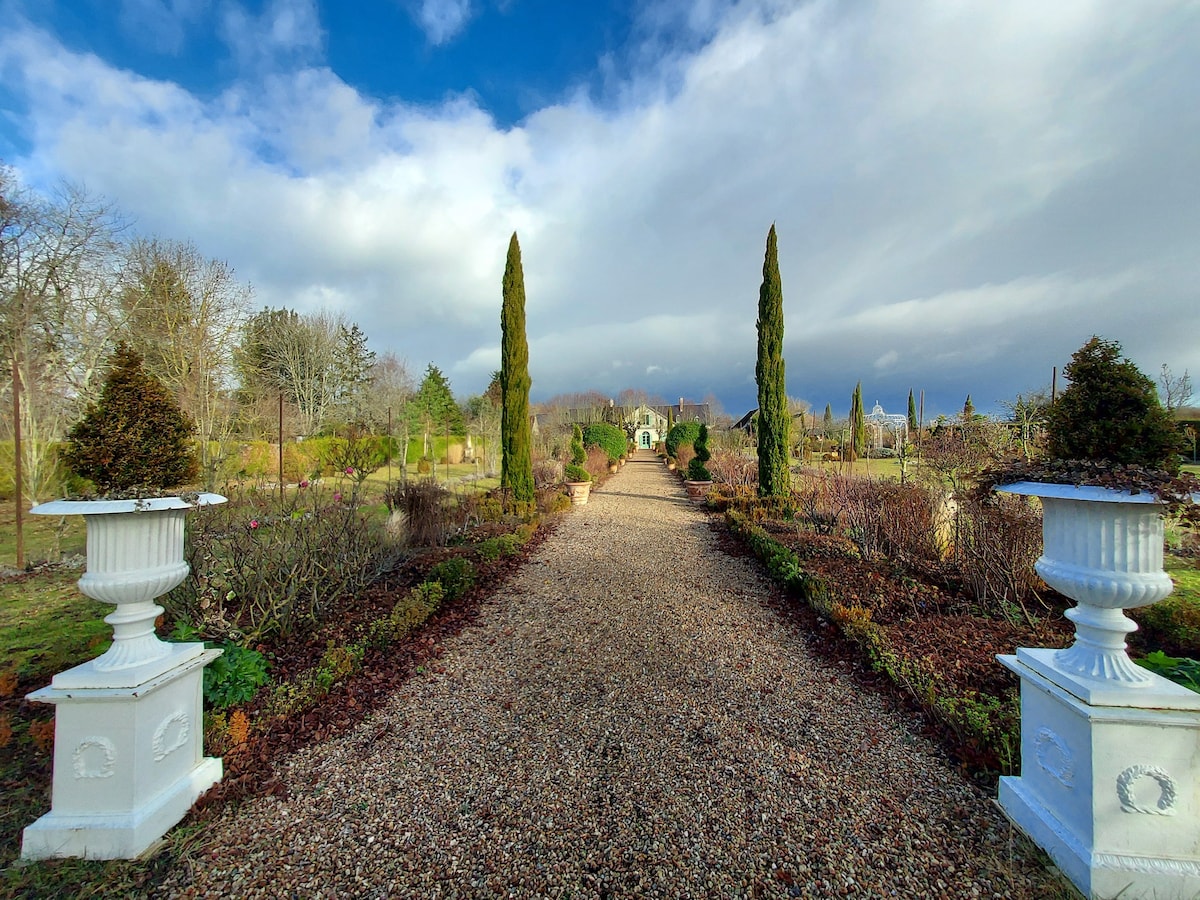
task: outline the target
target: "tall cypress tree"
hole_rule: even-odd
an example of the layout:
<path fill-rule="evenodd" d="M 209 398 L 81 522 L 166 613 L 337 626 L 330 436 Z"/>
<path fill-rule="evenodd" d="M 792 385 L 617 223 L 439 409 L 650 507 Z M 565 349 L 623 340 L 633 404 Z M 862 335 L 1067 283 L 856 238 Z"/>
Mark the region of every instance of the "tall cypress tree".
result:
<path fill-rule="evenodd" d="M 866 436 L 865 415 L 862 401 L 861 382 L 858 382 L 852 396 L 849 420 L 849 425 L 851 436 L 851 460 L 855 459 L 866 450 Z"/>
<path fill-rule="evenodd" d="M 501 429 L 501 486 L 512 490 L 513 500 L 523 503 L 532 502 L 535 496 L 531 450 L 531 431 L 529 419 L 529 395 L 531 381 L 528 370 L 528 346 L 525 327 L 525 293 L 520 250 L 517 235 L 515 231 L 510 240 L 503 282 L 502 329 L 500 384 L 502 396 Z"/>
<path fill-rule="evenodd" d="M 787 405 L 783 348 L 784 321 L 782 289 L 778 263 L 776 230 L 773 223 L 768 234 L 758 309 L 758 339 L 756 373 L 759 409 L 758 424 L 759 496 L 786 496 L 790 491 L 790 478 L 788 445 L 790 417 Z"/>
<path fill-rule="evenodd" d="M 823 431 L 824 435 L 827 439 L 831 437 L 834 430 L 834 419 L 832 411 L 831 404 L 827 403 L 824 413 L 823 420 Z"/>
<path fill-rule="evenodd" d="M 907 411 L 908 427 L 909 432 L 915 434 L 919 428 L 918 416 L 913 391 L 911 388 L 908 397 L 908 407 Z"/>

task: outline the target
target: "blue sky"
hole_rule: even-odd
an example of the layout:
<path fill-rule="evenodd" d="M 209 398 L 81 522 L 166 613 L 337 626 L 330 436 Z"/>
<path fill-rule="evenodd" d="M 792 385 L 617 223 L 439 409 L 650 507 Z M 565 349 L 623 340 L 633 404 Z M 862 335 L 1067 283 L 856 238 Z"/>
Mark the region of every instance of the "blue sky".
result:
<path fill-rule="evenodd" d="M 1200 3 L 1179 2 L 878 0 L 864 3 L 703 0 L 365 0 L 349 3 L 308 0 L 0 0 L 0 159 L 40 190 L 68 179 L 110 199 L 144 235 L 192 241 L 207 255 L 228 261 L 255 290 L 256 305 L 341 311 L 364 328 L 373 350 L 397 352 L 418 373 L 432 360 L 462 394 L 480 391 L 498 362 L 500 285 L 509 233 L 519 231 L 525 264 L 534 400 L 565 391 L 638 387 L 668 399 L 714 395 L 735 415 L 754 405 L 755 316 L 766 230 L 777 223 L 786 317 L 788 394 L 843 411 L 858 380 L 868 400 L 902 412 L 909 388 L 926 391 L 930 411 L 954 412 L 968 392 L 981 410 L 1041 385 L 1094 333 L 1119 341 L 1148 375 L 1164 363 L 1200 374 Z"/>

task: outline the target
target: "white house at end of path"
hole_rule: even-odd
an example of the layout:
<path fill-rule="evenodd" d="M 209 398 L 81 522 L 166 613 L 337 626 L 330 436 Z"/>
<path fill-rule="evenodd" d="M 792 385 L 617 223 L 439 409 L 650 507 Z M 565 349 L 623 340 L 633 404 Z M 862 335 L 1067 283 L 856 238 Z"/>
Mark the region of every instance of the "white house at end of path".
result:
<path fill-rule="evenodd" d="M 633 410 L 629 415 L 628 421 L 633 425 L 635 443 L 638 448 L 649 449 L 659 442 L 665 440 L 669 422 L 667 416 L 646 404 L 642 404 Z"/>

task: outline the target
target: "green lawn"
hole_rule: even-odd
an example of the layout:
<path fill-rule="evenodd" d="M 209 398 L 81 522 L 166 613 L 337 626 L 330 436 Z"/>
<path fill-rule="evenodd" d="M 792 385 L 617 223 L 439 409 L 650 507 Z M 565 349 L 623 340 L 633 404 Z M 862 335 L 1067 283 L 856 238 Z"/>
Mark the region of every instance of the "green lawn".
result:
<path fill-rule="evenodd" d="M 37 565 L 44 562 L 57 562 L 65 555 L 83 554 L 85 547 L 85 527 L 81 516 L 72 516 L 64 518 L 30 515 L 26 506 L 23 516 L 24 557 L 26 564 Z M 13 502 L 10 497 L 0 505 L 0 567 L 15 567 L 17 538 L 15 524 L 16 514 Z"/>
<path fill-rule="evenodd" d="M 1177 600 L 1191 603 L 1200 609 L 1200 570 L 1193 559 L 1167 555 L 1164 560 L 1164 567 L 1175 583 L 1175 590 L 1172 596 Z"/>
<path fill-rule="evenodd" d="M 861 458 L 852 462 L 814 461 L 806 461 L 802 464 L 807 468 L 815 468 L 827 472 L 836 472 L 863 477 L 885 478 L 899 481 L 901 472 L 899 460 L 894 458 L 882 459 L 871 459 Z M 911 479 L 918 468 L 915 462 L 909 462 L 908 474 Z"/>
<path fill-rule="evenodd" d="M 47 678 L 57 672 L 94 657 L 107 649 L 113 629 L 101 620 L 114 609 L 112 605 L 92 600 L 81 594 L 75 586 L 81 571 L 60 568 L 39 571 L 0 582 L 0 671 L 14 671 L 23 679 Z"/>

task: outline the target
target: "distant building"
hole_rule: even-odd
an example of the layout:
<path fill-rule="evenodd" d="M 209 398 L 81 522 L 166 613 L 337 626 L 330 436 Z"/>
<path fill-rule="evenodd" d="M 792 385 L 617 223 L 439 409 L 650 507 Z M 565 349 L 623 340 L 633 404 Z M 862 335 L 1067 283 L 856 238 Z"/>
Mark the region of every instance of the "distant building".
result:
<path fill-rule="evenodd" d="M 665 440 L 669 425 L 669 417 L 661 412 L 657 408 L 642 404 L 630 412 L 627 416 L 628 427 L 632 429 L 633 440 L 638 448 L 645 449 L 650 449 L 660 442 Z"/>

